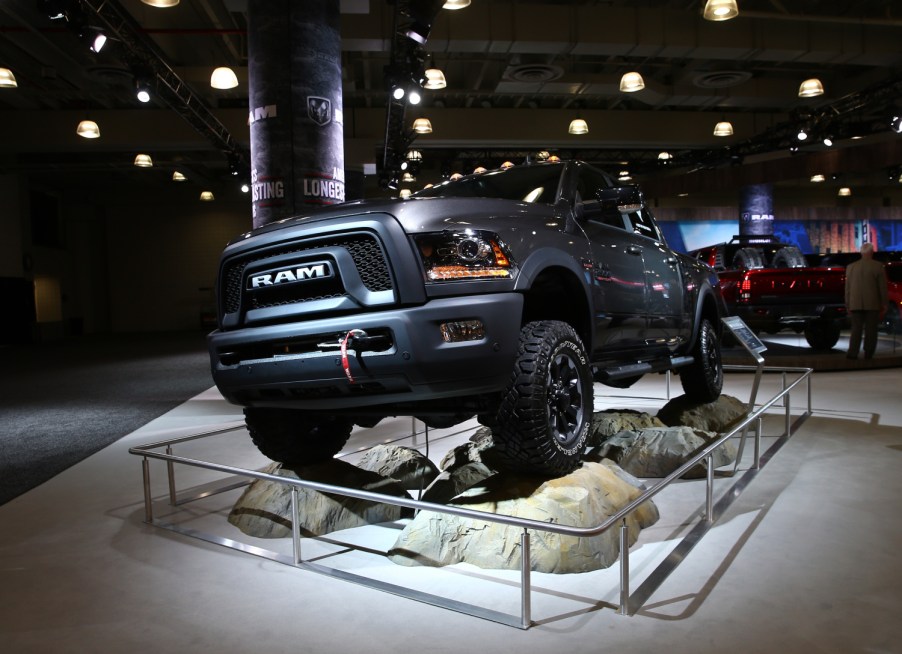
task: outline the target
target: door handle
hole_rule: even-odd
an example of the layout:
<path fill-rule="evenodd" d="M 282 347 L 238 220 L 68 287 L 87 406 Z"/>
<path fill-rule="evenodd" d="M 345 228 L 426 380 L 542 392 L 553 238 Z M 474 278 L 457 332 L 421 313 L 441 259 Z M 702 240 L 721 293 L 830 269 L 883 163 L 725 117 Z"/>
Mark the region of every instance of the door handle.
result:
<path fill-rule="evenodd" d="M 642 251 L 642 248 L 638 246 L 632 245 L 631 245 L 626 248 L 627 253 L 631 254 L 632 255 L 641 255 Z"/>

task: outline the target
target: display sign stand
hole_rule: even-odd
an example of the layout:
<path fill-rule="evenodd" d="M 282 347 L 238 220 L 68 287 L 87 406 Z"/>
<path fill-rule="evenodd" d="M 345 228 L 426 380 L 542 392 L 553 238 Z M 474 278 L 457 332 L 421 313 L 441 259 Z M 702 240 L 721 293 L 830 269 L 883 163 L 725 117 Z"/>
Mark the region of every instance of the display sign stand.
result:
<path fill-rule="evenodd" d="M 754 380 L 747 408 L 748 413 L 753 412 L 763 371 L 764 361 L 763 352 L 767 350 L 766 346 L 748 326 L 737 316 L 722 317 L 722 322 L 734 337 L 756 361 L 756 368 Z M 735 474 L 741 461 L 748 430 L 747 426 L 742 430 L 733 473 Z M 758 464 L 758 458 L 756 453 L 756 468 Z"/>

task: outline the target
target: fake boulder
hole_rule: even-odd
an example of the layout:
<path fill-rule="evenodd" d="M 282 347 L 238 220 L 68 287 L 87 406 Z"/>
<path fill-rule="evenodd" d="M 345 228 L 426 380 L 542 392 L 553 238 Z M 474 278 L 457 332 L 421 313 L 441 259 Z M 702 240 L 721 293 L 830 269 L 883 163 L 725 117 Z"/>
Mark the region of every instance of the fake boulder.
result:
<path fill-rule="evenodd" d="M 611 437 L 623 431 L 635 431 L 646 428 L 666 426 L 660 419 L 647 413 L 629 410 L 606 410 L 594 413 L 591 430 L 587 441 L 588 446 L 598 446 Z"/>
<path fill-rule="evenodd" d="M 317 536 L 353 527 L 393 521 L 409 514 L 409 510 L 396 506 L 300 488 L 298 495 L 298 514 L 300 533 L 305 536 Z M 230 512 L 227 520 L 247 535 L 262 538 L 282 538 L 291 536 L 291 486 L 266 480 L 255 480 L 243 493 Z M 396 481 L 370 471 L 363 470 L 345 462 L 333 459 L 327 462 L 290 469 L 274 463 L 262 470 L 267 473 L 287 477 L 408 498 L 408 494 Z"/>
<path fill-rule="evenodd" d="M 416 449 L 399 446 L 378 444 L 367 451 L 357 465 L 358 467 L 398 481 L 402 487 L 408 490 L 418 490 L 427 486 L 438 476 L 439 470 L 432 462 Z"/>
<path fill-rule="evenodd" d="M 637 431 L 625 431 L 610 439 L 599 449 L 598 456 L 611 458 L 627 472 L 638 477 L 651 477 L 662 478 L 668 476 L 692 457 L 696 453 L 717 439 L 719 435 L 683 426 L 645 429 Z M 717 468 L 734 462 L 737 454 L 735 446 L 730 440 L 713 452 L 713 466 Z M 699 463 L 684 474 L 683 478 L 699 478 L 706 476 L 706 467 Z"/>
<path fill-rule="evenodd" d="M 726 433 L 736 424 L 747 415 L 747 405 L 736 398 L 728 395 L 721 395 L 715 402 L 705 403 L 699 403 L 689 399 L 685 394 L 668 401 L 657 413 L 657 418 L 664 424 L 668 426 L 684 426 L 708 432 Z"/>
<path fill-rule="evenodd" d="M 453 499 L 449 504 L 486 512 L 532 519 L 545 522 L 584 527 L 598 526 L 640 494 L 641 490 L 626 482 L 615 471 L 613 462 L 584 463 L 578 470 L 561 478 L 547 479 L 504 472 L 495 475 Z M 389 553 L 389 559 L 401 565 L 443 566 L 464 562 L 483 568 L 500 569 L 519 569 L 521 565 L 521 528 L 444 514 L 421 511 L 402 532 Z M 533 571 L 552 573 L 578 573 L 604 568 L 615 562 L 619 555 L 619 528 L 615 526 L 600 534 L 589 537 L 576 537 L 529 529 L 530 566 Z M 654 523 L 658 518 L 657 507 L 649 500 L 627 518 L 631 545 L 637 539 L 640 529 Z"/>

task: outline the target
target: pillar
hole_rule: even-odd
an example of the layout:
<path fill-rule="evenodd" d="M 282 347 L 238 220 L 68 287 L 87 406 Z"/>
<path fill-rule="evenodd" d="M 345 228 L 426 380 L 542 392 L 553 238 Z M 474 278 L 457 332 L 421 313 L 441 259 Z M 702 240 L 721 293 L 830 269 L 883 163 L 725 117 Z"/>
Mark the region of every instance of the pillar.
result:
<path fill-rule="evenodd" d="M 757 184 L 743 187 L 740 192 L 739 219 L 739 235 L 744 236 L 769 237 L 774 234 L 773 186 L 769 184 Z"/>
<path fill-rule="evenodd" d="M 248 0 L 249 109 L 253 226 L 259 227 L 284 218 L 305 213 L 312 207 L 338 203 L 345 200 L 339 2 L 332 0 Z"/>

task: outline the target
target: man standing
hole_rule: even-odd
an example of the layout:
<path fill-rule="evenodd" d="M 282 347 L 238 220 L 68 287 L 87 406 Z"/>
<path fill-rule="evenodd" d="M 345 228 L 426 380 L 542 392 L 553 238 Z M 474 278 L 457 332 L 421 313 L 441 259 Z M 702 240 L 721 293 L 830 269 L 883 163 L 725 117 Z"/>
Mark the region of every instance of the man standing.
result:
<path fill-rule="evenodd" d="M 856 360 L 864 331 L 864 358 L 869 359 L 873 357 L 876 349 L 878 320 L 881 312 L 887 307 L 887 283 L 883 264 L 873 259 L 874 247 L 872 243 L 866 242 L 860 247 L 861 258 L 847 267 L 845 286 L 845 302 L 851 318 L 851 330 L 847 358 Z"/>

